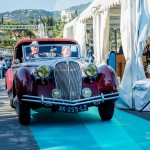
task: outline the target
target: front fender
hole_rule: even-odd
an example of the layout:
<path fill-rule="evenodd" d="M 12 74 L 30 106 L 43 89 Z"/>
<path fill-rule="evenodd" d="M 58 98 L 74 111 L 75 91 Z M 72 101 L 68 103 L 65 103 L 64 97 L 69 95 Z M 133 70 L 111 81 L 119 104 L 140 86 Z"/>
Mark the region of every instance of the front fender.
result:
<path fill-rule="evenodd" d="M 98 70 L 98 78 L 97 76 L 98 80 L 98 88 L 100 93 L 107 93 L 118 92 L 117 83 L 117 78 L 114 72 L 110 67 L 106 65 L 103 65 L 99 67 Z"/>
<path fill-rule="evenodd" d="M 27 67 L 22 67 L 18 69 L 14 77 L 16 91 L 17 97 L 18 95 L 18 99 L 20 102 L 22 95 L 27 95 L 25 94 L 31 95 L 33 92 L 34 86 L 34 82 L 31 74 Z"/>
<path fill-rule="evenodd" d="M 6 92 L 8 92 L 12 89 L 13 85 L 13 72 L 12 68 L 9 68 L 6 73 L 5 82 Z"/>

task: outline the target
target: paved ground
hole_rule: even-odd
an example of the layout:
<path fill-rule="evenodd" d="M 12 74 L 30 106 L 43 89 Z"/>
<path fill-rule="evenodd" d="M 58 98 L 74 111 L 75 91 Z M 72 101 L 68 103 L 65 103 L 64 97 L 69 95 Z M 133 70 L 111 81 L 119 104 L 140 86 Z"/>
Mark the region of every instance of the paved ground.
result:
<path fill-rule="evenodd" d="M 144 111 L 143 112 L 132 110 L 124 110 L 124 111 L 139 117 L 147 120 L 150 121 L 150 111 L 146 111 L 148 112 Z"/>
<path fill-rule="evenodd" d="M 37 111 L 32 113 L 32 117 L 30 127 L 32 134 L 37 142 L 41 150 L 121 150 L 150 150 L 150 121 L 141 118 L 121 110 L 116 109 L 113 117 L 111 121 L 102 121 L 98 115 L 98 111 L 96 107 L 92 107 L 87 111 L 75 114 L 61 113 L 60 112 L 52 113 L 47 109 L 41 109 Z"/>
<path fill-rule="evenodd" d="M 77 134 L 79 130 L 73 132 L 75 133 L 72 136 L 72 125 L 73 125 L 75 126 L 78 130 L 80 125 L 80 130 L 84 130 L 86 132 L 82 135 L 84 140 L 85 138 L 85 134 L 87 139 L 91 138 L 91 132 L 89 135 L 89 129 L 90 131 L 94 131 L 95 127 L 93 129 L 93 124 L 95 124 L 95 120 L 92 116 L 88 121 L 88 117 L 91 117 L 86 115 L 86 112 L 81 115 L 80 117 L 76 117 L 71 120 L 71 114 L 67 114 L 69 118 L 66 118 L 66 115 L 57 113 L 55 114 L 50 114 L 53 116 L 51 117 L 50 118 L 48 113 L 44 114 L 44 112 L 40 112 L 42 114 L 37 116 L 37 120 L 33 121 L 29 128 L 29 126 L 21 126 L 18 121 L 18 116 L 15 111 L 15 110 L 10 107 L 9 105 L 9 101 L 7 95 L 5 91 L 4 80 L 0 80 L 0 150 L 16 150 L 20 149 L 27 150 L 40 150 L 39 146 L 44 148 L 42 149 L 49 147 L 48 142 L 57 142 L 52 144 L 58 148 L 59 144 L 64 144 L 65 140 L 69 141 L 70 137 Z M 126 133 L 131 133 L 131 135 L 136 137 L 126 137 L 127 141 L 129 141 L 129 138 L 133 139 L 137 138 L 137 130 L 134 134 L 130 131 L 132 131 L 136 123 L 134 117 L 131 116 L 137 116 L 146 120 L 150 121 L 150 112 L 142 112 L 131 110 L 125 110 L 123 111 L 128 112 L 127 115 L 121 111 L 117 110 L 114 119 L 109 124 L 109 129 L 111 124 L 114 131 L 114 125 L 113 123 L 117 121 L 116 127 L 117 127 L 113 135 L 117 134 L 117 137 L 119 133 L 120 135 L 120 139 L 121 137 L 124 142 L 124 134 L 120 134 L 123 132 L 121 129 L 125 129 L 129 132 Z M 138 139 L 137 141 L 141 141 L 147 143 L 145 144 L 149 145 L 150 134 L 149 127 L 149 122 L 144 121 L 145 124 L 140 126 L 141 128 L 142 129 L 137 129 L 142 132 L 140 135 L 139 132 L 140 137 L 144 137 L 143 141 Z M 99 120 L 99 115 L 96 119 L 98 123 L 94 126 L 99 127 L 100 132 L 104 130 L 104 126 L 100 127 Z M 69 127 L 70 131 L 69 133 L 65 132 L 65 134 L 60 134 L 61 131 L 63 131 L 67 129 L 67 132 Z M 55 137 L 56 133 L 60 135 L 67 135 L 66 137 L 64 136 L 59 137 L 59 136 Z M 124 118 L 121 116 L 126 115 L 128 119 L 128 121 Z M 119 131 L 118 128 L 118 122 L 120 123 L 119 126 L 121 128 Z M 92 117 L 93 119 L 94 119 L 92 124 L 90 123 Z M 97 144 L 94 139 L 90 141 L 94 141 L 94 142 L 97 147 Z M 63 129 L 60 125 L 61 122 L 61 125 L 63 121 Z M 80 137 L 76 136 L 77 137 L 76 141 L 78 141 Z M 43 114 L 48 116 L 47 117 L 43 117 L 42 113 Z M 73 123 L 71 121 L 71 126 L 67 126 L 70 125 L 70 119 Z M 142 120 L 139 120 L 140 124 L 141 124 Z M 94 138 L 98 141 L 99 138 Z M 72 146 L 74 143 L 74 141 L 72 141 Z M 36 114 L 34 116 L 36 120 Z M 44 120 L 44 123 L 42 123 L 42 120 Z M 73 124 L 75 123 L 73 122 L 77 122 L 75 125 Z M 147 124 L 148 128 L 145 128 Z M 97 137 L 97 131 L 95 135 Z M 38 142 L 38 146 L 36 142 L 36 140 Z M 45 118 L 49 118 L 50 119 L 43 119 Z M 53 145 L 50 143 L 50 147 L 51 146 Z M 84 124 L 82 128 L 82 126 L 83 122 Z M 128 127 L 131 129 L 126 129 Z M 58 119 L 60 116 L 60 120 Z M 132 121 L 134 121 L 133 123 L 132 125 Z M 50 129 L 49 133 L 48 129 Z M 32 134 L 34 134 L 34 138 L 33 136 Z M 44 143 L 48 143 L 47 145 Z M 45 132 L 42 131 L 45 130 Z M 48 136 L 45 135 L 48 134 Z M 133 114 L 131 115 L 128 114 Z M 130 122 L 129 120 L 130 117 Z M 44 134 L 44 139 L 43 137 Z M 66 147 L 68 146 L 67 144 Z"/>
<path fill-rule="evenodd" d="M 21 150 L 19 149 L 26 150 L 39 150 L 39 148 L 32 135 L 30 130 L 28 126 L 22 126 L 19 124 L 17 115 L 14 109 L 12 109 L 9 105 L 9 101 L 4 88 L 4 78 L 2 81 L 0 78 L 0 150 Z"/>

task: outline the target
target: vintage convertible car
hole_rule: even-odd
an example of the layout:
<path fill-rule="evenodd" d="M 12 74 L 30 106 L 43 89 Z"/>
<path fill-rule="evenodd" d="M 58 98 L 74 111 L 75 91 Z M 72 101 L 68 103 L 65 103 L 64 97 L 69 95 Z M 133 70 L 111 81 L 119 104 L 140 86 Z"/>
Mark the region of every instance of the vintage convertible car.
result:
<path fill-rule="evenodd" d="M 10 103 L 11 107 L 16 108 L 18 112 L 20 125 L 21 124 L 25 125 L 30 123 L 30 109 L 36 109 L 41 107 L 45 107 L 50 108 L 53 112 L 58 111 L 63 112 L 74 113 L 83 111 L 87 111 L 89 107 L 95 106 L 98 107 L 98 111 L 100 116 L 102 120 L 109 120 L 113 117 L 114 111 L 115 103 L 119 96 L 117 79 L 113 69 L 106 64 L 103 64 L 98 67 L 93 64 L 87 64 L 81 55 L 80 48 L 79 44 L 75 40 L 69 39 L 60 39 L 50 38 L 48 39 L 36 39 L 39 44 L 39 56 L 35 58 L 31 58 L 29 57 L 31 50 L 31 43 L 34 39 L 23 39 L 16 43 L 14 50 L 14 55 L 12 65 L 6 72 L 6 90 L 10 98 Z M 64 46 L 71 48 L 71 57 L 62 57 L 61 51 Z M 49 55 L 51 48 L 55 48 L 56 56 Z"/>

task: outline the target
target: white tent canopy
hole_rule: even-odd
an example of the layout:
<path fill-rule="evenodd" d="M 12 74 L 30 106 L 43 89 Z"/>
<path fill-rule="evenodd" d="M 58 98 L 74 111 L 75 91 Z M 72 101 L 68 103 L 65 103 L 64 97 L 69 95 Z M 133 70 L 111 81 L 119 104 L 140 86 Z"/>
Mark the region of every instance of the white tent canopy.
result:
<path fill-rule="evenodd" d="M 68 23 L 64 26 L 64 37 L 68 37 L 66 36 L 70 33 L 66 34 L 66 33 L 69 28 L 73 28 L 72 27 L 77 20 L 82 21 L 84 21 L 89 18 L 93 17 L 94 14 L 95 16 L 95 11 L 98 11 L 100 13 L 101 11 L 105 11 L 106 9 L 110 9 L 109 8 L 118 4 L 120 4 L 120 0 L 104 0 L 106 1 L 102 0 L 93 0 L 93 1 L 80 15 L 72 21 Z"/>
<path fill-rule="evenodd" d="M 84 48 L 85 50 L 86 40 L 86 24 L 85 23 L 80 21 L 81 20 L 77 20 L 74 24 L 73 26 L 74 32 L 74 38 L 77 42 L 78 41 L 79 44 L 81 48 L 81 52 L 83 53 Z"/>
<path fill-rule="evenodd" d="M 65 30 L 69 33 L 63 35 L 66 37 L 72 37 L 69 35 L 73 35 L 73 38 L 77 40 L 80 44 L 83 49 L 85 42 L 85 33 L 86 29 L 85 20 L 90 17 L 94 18 L 93 19 L 93 29 L 94 51 L 98 64 L 103 61 L 105 53 L 107 53 L 108 48 L 109 28 L 109 22 L 110 14 L 114 12 L 109 10 L 116 5 L 121 4 L 121 21 L 120 26 L 123 49 L 126 61 L 126 65 L 123 77 L 121 84 L 120 97 L 120 101 L 117 102 L 118 107 L 125 108 L 134 108 L 134 91 L 132 88 L 136 81 L 145 79 L 145 76 L 143 68 L 142 59 L 142 55 L 148 31 L 150 19 L 150 7 L 148 8 L 146 7 L 150 5 L 150 0 L 97 0 L 93 0 L 90 6 L 83 12 L 74 20 L 66 25 L 65 24 L 64 32 Z M 83 32 L 79 32 L 82 28 Z"/>
<path fill-rule="evenodd" d="M 103 10 L 103 11 L 112 7 L 121 3 L 119 2 L 122 0 L 104 0 L 106 1 L 102 0 L 101 1 L 101 10 Z"/>
<path fill-rule="evenodd" d="M 76 17 L 74 20 L 68 23 L 64 26 L 63 35 L 64 38 L 73 38 L 74 40 L 74 31 L 73 26 L 77 19 Z"/>
<path fill-rule="evenodd" d="M 134 95 L 134 90 L 132 89 L 133 85 L 136 87 L 135 82 L 139 80 L 144 80 L 146 77 L 143 69 L 142 56 L 144 48 L 144 44 L 145 44 L 148 32 L 150 17 L 148 13 L 148 7 L 147 9 L 148 4 L 148 0 L 144 0 L 142 1 L 138 0 L 134 1 L 128 0 L 122 0 L 121 10 L 121 34 L 123 49 L 126 61 L 127 61 L 123 77 L 121 84 L 120 95 L 120 102 L 119 100 L 117 106 L 123 108 L 133 108 L 138 109 L 140 108 L 135 108 L 135 99 L 136 95 Z"/>
<path fill-rule="evenodd" d="M 85 49 L 85 43 L 86 37 L 85 39 L 86 33 L 86 27 L 85 20 L 92 17 L 93 19 L 93 26 L 94 42 L 94 53 L 98 64 L 103 61 L 104 56 L 105 58 L 105 52 L 106 54 L 108 49 L 109 33 L 109 14 L 107 10 L 107 8 L 110 8 L 110 6 L 118 4 L 121 1 L 117 0 L 106 1 L 106 3 L 105 4 L 103 0 L 93 0 L 93 1 L 77 18 L 65 25 L 63 37 L 66 38 L 74 38 L 81 46 L 81 50 Z M 104 44 L 104 42 L 106 43 L 108 44 Z"/>

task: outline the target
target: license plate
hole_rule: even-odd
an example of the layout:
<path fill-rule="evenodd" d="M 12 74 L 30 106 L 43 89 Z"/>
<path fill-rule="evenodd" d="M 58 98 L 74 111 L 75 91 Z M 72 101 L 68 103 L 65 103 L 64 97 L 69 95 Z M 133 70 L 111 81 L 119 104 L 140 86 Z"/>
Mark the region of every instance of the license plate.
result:
<path fill-rule="evenodd" d="M 76 112 L 87 111 L 88 109 L 87 105 L 82 105 L 78 106 L 59 106 L 59 111 L 62 112 L 67 112 L 72 113 Z"/>

